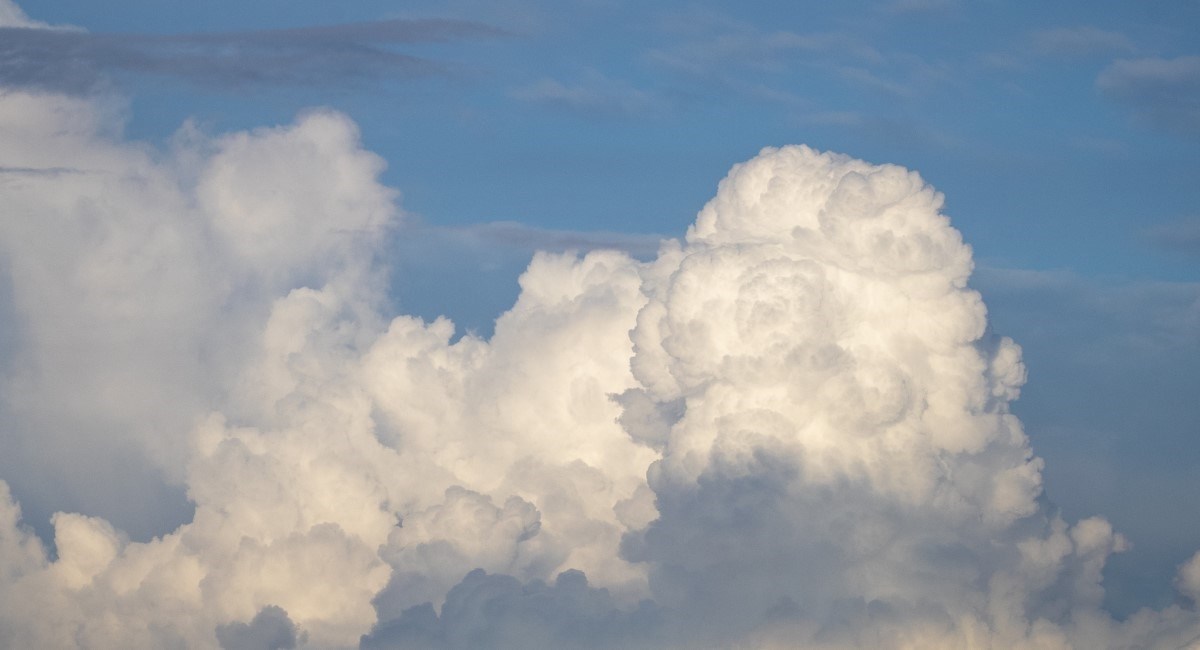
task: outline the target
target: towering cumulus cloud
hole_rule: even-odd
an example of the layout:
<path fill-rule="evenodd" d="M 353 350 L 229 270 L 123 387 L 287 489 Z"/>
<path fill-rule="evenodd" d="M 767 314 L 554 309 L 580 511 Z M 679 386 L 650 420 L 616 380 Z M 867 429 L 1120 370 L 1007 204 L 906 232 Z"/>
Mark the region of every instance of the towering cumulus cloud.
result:
<path fill-rule="evenodd" d="M 388 314 L 387 242 L 405 233 L 395 193 L 377 182 L 383 161 L 360 147 L 354 124 L 332 111 L 309 112 L 291 125 L 212 138 L 186 126 L 165 151 L 121 139 L 119 122 L 99 103 L 59 95 L 9 91 L 0 95 L 0 430 L 7 483 L 0 482 L 0 646 L 17 648 L 444 648 L 947 647 L 1010 648 L 1196 647 L 1200 640 L 1200 555 L 1180 568 L 1177 605 L 1114 622 L 1101 608 L 1103 564 L 1127 544 L 1102 518 L 1066 523 L 1041 495 L 1040 464 L 1010 406 L 1025 378 L 1018 345 L 989 331 L 981 297 L 968 287 L 972 253 L 940 211 L 942 198 L 914 172 L 799 147 L 770 149 L 733 169 L 682 240 L 665 241 L 656 260 L 641 263 L 620 252 L 536 256 L 521 279 L 521 295 L 488 339 L 456 335 L 453 323 Z M 188 522 L 160 536 L 132 535 L 113 522 L 153 520 L 151 491 L 184 490 L 195 511 Z M 58 512 L 44 541 L 23 521 L 17 499 L 41 503 L 80 502 L 82 513 Z"/>

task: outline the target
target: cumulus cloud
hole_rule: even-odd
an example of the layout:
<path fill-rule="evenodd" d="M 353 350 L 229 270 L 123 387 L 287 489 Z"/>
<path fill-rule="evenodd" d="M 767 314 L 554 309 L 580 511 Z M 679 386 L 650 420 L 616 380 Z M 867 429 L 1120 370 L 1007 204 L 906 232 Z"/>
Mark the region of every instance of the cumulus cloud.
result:
<path fill-rule="evenodd" d="M 428 603 L 408 609 L 397 618 L 379 626 L 363 638 L 360 648 L 381 650 L 391 648 L 452 648 L 465 650 L 480 648 L 560 648 L 567 649 L 637 647 L 656 641 L 661 642 L 661 614 L 650 600 L 629 611 L 621 610 L 606 589 L 591 588 L 584 573 L 572 570 L 560 573 L 550 586 L 538 579 L 524 584 L 510 576 L 486 574 L 481 568 L 471 572 L 447 594 L 440 615 Z"/>
<path fill-rule="evenodd" d="M 157 481 L 183 484 L 189 451 L 183 432 L 208 410 L 216 393 L 230 390 L 238 355 L 248 352 L 268 319 L 271 299 L 308 283 L 320 286 L 336 273 L 353 278 L 364 263 L 354 258 L 362 242 L 380 238 L 383 224 L 394 217 L 393 193 L 370 180 L 383 167 L 380 158 L 356 149 L 356 128 L 344 117 L 323 111 L 306 116 L 294 128 L 268 129 L 209 141 L 185 129 L 173 153 L 161 155 L 109 140 L 111 115 L 84 100 L 9 91 L 0 102 L 0 133 L 5 142 L 3 167 L 72 172 L 7 174 L 0 249 L 13 313 L 0 419 L 12 434 L 4 439 L 4 474 L 21 488 L 58 497 L 58 502 L 131 522 L 140 519 L 141 496 Z"/>
<path fill-rule="evenodd" d="M 15 647 L 498 647 L 1104 647 L 1184 644 L 1200 633 L 1192 601 L 1115 621 L 1102 610 L 1104 564 L 1129 543 L 1101 517 L 1068 523 L 1042 497 L 1040 461 L 1010 407 L 1026 377 L 1019 345 L 988 330 L 984 302 L 969 286 L 972 252 L 941 211 L 943 198 L 915 172 L 797 146 L 766 150 L 733 168 L 682 239 L 665 241 L 649 261 L 616 250 L 536 254 L 520 279 L 520 295 L 487 339 L 457 333 L 453 323 L 390 313 L 385 254 L 389 237 L 405 236 L 396 192 L 377 182 L 384 162 L 361 148 L 353 122 L 333 111 L 308 112 L 289 125 L 211 137 L 186 126 L 166 150 L 120 139 L 110 115 L 88 100 L 15 90 L 0 96 L 0 168 L 70 173 L 8 173 L 1 186 L 0 253 L 8 336 L 0 405 L 6 454 L 46 470 L 33 473 L 7 461 L 0 484 L 0 645 Z M 131 458 L 152 469 L 154 480 L 182 486 L 193 509 L 184 523 L 143 539 L 95 508 L 54 514 L 48 546 L 26 527 L 17 498 L 67 485 L 79 493 L 109 489 L 93 466 L 128 468 Z M 1197 592 L 1194 561 L 1183 566 L 1175 585 L 1186 599 Z"/>
<path fill-rule="evenodd" d="M 1181 566 L 1178 579 L 1181 593 L 1196 602 L 1200 602 L 1200 552 L 1196 553 L 1185 564 Z"/>
<path fill-rule="evenodd" d="M 1167 502 L 1195 490 L 1195 466 L 1200 453 L 1191 443 L 1200 418 L 1200 407 L 1191 400 L 1189 386 L 1176 380 L 1200 362 L 1200 283 L 1139 280 L 1097 281 L 1066 271 L 1034 271 L 982 267 L 973 274 L 972 282 L 988 299 L 990 326 L 1019 338 L 1029 360 L 1032 385 L 1015 407 L 1028 422 L 1037 422 L 1036 447 L 1051 469 L 1046 476 L 1048 494 L 1073 516 L 1101 512 L 1120 530 L 1128 531 L 1134 549 L 1118 557 L 1106 571 L 1106 605 L 1122 617 L 1149 602 L 1169 603 L 1175 566 L 1195 552 L 1200 532 L 1200 504 L 1180 499 L 1170 518 L 1157 522 L 1146 503 Z"/>

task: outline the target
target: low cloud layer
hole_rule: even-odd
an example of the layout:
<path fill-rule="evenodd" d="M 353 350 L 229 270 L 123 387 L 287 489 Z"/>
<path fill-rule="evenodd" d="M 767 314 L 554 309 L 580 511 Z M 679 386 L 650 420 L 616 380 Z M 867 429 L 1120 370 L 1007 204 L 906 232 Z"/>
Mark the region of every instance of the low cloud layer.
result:
<path fill-rule="evenodd" d="M 915 172 L 797 146 L 766 150 L 732 169 L 684 236 L 643 261 L 616 250 L 536 254 L 520 280 L 521 294 L 487 338 L 460 336 L 450 321 L 397 316 L 389 309 L 387 243 L 405 232 L 396 192 L 378 183 L 384 161 L 361 148 L 354 123 L 341 114 L 316 110 L 288 125 L 212 137 L 184 127 L 167 151 L 124 140 L 103 107 L 71 96 L 14 90 L 0 95 L 0 317 L 0 427 L 0 644 L 6 647 L 199 648 L 1038 647 L 1188 647 L 1200 637 L 1200 555 L 1183 565 L 1176 579 L 1178 604 L 1115 621 L 1102 608 L 1104 562 L 1129 543 L 1102 518 L 1065 522 L 1041 492 L 1041 464 L 1009 406 L 1026 378 L 1019 345 L 989 330 L 983 301 L 969 286 L 972 252 L 941 212 L 942 197 Z M 184 491 L 194 510 L 180 526 L 133 538 L 117 520 L 139 521 L 145 486 Z M 95 505 L 53 515 L 48 546 L 23 523 L 19 501 L 38 493 Z M 140 475 L 113 502 L 113 474 Z"/>

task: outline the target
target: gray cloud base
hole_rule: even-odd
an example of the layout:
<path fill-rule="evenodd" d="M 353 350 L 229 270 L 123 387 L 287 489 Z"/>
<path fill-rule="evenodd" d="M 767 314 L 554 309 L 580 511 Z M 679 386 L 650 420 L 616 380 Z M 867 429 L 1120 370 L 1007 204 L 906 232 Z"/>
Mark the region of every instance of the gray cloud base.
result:
<path fill-rule="evenodd" d="M 432 61 L 392 50 L 397 45 L 499 37 L 505 32 L 469 21 L 399 19 L 315 27 L 241 32 L 164 35 L 94 33 L 72 29 L 58 29 L 25 25 L 0 27 L 0 84 L 11 87 L 28 87 L 71 92 L 90 92 L 102 86 L 108 73 L 128 72 L 167 76 L 215 88 L 234 89 L 265 85 L 342 84 L 367 77 L 411 77 L 446 73 L 446 67 Z"/>

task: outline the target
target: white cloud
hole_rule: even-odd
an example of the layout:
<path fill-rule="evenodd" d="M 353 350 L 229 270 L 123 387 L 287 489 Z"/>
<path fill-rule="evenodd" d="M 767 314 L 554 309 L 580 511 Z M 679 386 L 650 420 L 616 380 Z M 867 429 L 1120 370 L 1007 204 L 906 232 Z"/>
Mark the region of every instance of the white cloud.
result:
<path fill-rule="evenodd" d="M 1185 564 L 1180 567 L 1179 578 L 1179 588 L 1182 593 L 1190 598 L 1194 601 L 1200 602 L 1200 552 L 1196 552 Z"/>
<path fill-rule="evenodd" d="M 107 491 L 101 476 L 72 470 L 144 457 L 165 480 L 182 483 L 196 510 L 190 521 L 150 541 L 137 541 L 96 511 L 54 515 L 54 556 L 20 525 L 19 508 L 0 482 L 0 645 L 19 647 L 245 647 L 251 643 L 329 648 L 417 643 L 435 647 L 595 647 L 727 645 L 1085 647 L 1185 642 L 1200 632 L 1195 611 L 1178 606 L 1115 623 L 1100 609 L 1104 561 L 1127 544 L 1102 518 L 1066 523 L 1041 498 L 1041 466 L 1009 406 L 1025 379 L 1018 345 L 987 333 L 984 303 L 968 286 L 972 251 L 940 212 L 943 198 L 912 171 L 797 147 L 767 150 L 732 170 L 682 240 L 667 240 L 649 263 L 615 251 L 535 255 L 520 281 L 522 293 L 488 340 L 455 334 L 453 323 L 387 314 L 383 245 L 401 218 L 394 191 L 377 183 L 383 161 L 361 148 L 351 120 L 326 110 L 304 114 L 294 124 L 211 138 L 186 128 L 168 153 L 117 137 L 111 115 L 78 98 L 12 91 L 0 96 L 1 256 L 11 286 L 12 356 L 3 363 L 3 442 L 46 470 L 39 478 L 4 465 L 18 491 Z M 1190 563 L 1177 581 L 1181 594 L 1195 595 Z"/>

